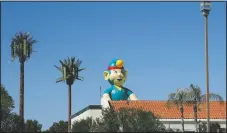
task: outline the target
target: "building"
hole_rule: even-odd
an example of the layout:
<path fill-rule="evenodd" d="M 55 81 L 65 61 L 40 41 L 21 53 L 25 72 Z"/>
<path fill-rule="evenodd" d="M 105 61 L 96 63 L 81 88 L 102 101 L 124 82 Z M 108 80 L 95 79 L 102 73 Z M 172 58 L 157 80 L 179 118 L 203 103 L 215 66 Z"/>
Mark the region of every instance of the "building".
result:
<path fill-rule="evenodd" d="M 181 130 L 182 129 L 181 122 L 181 114 L 179 110 L 174 106 L 170 106 L 169 109 L 166 105 L 166 101 L 147 101 L 139 100 L 137 101 L 113 101 L 109 102 L 111 108 L 112 108 L 116 111 L 120 109 L 121 108 L 137 108 L 153 112 L 155 116 L 158 116 L 159 120 L 164 124 L 166 128 L 170 128 L 174 130 L 180 129 Z M 212 101 L 214 102 L 210 102 L 210 122 L 212 123 L 216 123 L 220 124 L 221 128 L 226 128 L 226 103 L 225 101 L 223 105 L 218 102 Z M 71 123 L 72 123 L 81 119 L 85 119 L 87 117 L 91 117 L 94 119 L 102 116 L 102 106 L 100 105 L 89 105 L 89 106 L 85 108 L 73 115 L 71 119 Z M 184 106 L 184 123 L 185 131 L 195 131 L 193 107 L 188 105 L 189 106 Z M 202 122 L 206 122 L 206 104 L 204 103 L 199 106 L 198 117 L 198 121 Z"/>

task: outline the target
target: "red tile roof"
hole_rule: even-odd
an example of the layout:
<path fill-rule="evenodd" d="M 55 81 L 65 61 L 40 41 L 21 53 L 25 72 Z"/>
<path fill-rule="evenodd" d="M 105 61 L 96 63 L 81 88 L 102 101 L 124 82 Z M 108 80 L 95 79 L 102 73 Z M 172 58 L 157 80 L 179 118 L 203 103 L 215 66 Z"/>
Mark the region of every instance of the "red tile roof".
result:
<path fill-rule="evenodd" d="M 149 101 L 139 100 L 137 101 L 110 101 L 111 108 L 112 106 L 115 111 L 116 111 L 120 109 L 121 108 L 135 108 L 142 109 L 146 111 L 150 111 L 154 113 L 154 115 L 159 117 L 161 119 L 179 119 L 181 118 L 181 114 L 179 109 L 176 108 L 178 107 L 171 105 L 168 109 L 166 106 L 166 101 Z M 210 119 L 226 119 L 226 102 L 225 100 L 224 104 L 220 104 L 219 102 L 213 101 L 211 102 L 210 103 Z M 184 118 L 187 119 L 194 119 L 193 106 L 185 105 L 184 108 Z M 199 106 L 200 111 L 198 111 L 198 119 L 206 119 L 206 104 L 204 103 Z"/>

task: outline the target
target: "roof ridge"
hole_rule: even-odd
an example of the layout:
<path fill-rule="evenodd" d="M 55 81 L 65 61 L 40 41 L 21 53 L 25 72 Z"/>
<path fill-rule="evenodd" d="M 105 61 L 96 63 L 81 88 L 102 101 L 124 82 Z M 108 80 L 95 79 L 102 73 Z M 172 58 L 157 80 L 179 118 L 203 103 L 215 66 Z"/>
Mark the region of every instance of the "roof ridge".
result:
<path fill-rule="evenodd" d="M 122 100 L 118 101 L 109 101 L 112 102 L 142 102 L 140 101 L 147 102 L 166 102 L 168 100 Z"/>
<path fill-rule="evenodd" d="M 122 100 L 118 101 L 109 101 L 112 102 L 142 102 L 140 101 L 147 102 L 167 102 L 167 100 Z M 210 103 L 214 103 L 218 102 L 218 103 L 221 101 L 210 101 Z M 201 103 L 206 103 L 206 101 L 205 101 Z M 222 101 L 225 103 L 226 103 L 226 101 Z"/>

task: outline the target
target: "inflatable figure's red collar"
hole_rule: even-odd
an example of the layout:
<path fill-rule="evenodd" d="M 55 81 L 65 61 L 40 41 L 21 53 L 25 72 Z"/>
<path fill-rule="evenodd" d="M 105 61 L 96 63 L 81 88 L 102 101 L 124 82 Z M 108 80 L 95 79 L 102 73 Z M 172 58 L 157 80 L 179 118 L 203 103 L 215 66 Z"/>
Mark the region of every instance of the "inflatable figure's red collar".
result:
<path fill-rule="evenodd" d="M 119 69 L 123 69 L 124 67 L 113 66 L 109 66 L 108 69 L 109 70 Z"/>

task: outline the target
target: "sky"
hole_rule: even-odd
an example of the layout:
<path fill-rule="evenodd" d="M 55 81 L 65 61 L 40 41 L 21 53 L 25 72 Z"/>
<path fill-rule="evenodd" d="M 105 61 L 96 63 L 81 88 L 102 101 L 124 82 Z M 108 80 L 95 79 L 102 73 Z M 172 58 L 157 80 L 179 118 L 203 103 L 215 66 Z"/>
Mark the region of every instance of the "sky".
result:
<path fill-rule="evenodd" d="M 1 26 L 2 30 L 1 51 L 2 58 L 1 63 L 2 79 L 2 83 L 13 98 L 15 102 L 15 112 L 19 113 L 19 86 L 20 66 L 18 60 L 10 62 L 11 57 L 10 44 L 11 39 L 18 31 L 29 32 L 39 42 L 33 45 L 36 51 L 25 64 L 25 119 L 36 119 L 43 125 L 43 129 L 47 129 L 55 122 L 62 120 L 67 120 L 68 106 L 68 92 L 66 83 L 56 83 L 56 79 L 62 75 L 53 65 L 60 65 L 59 60 L 74 56 L 83 61 L 81 67 L 88 69 L 79 74 L 84 77 L 84 81 L 76 81 L 72 87 L 72 115 L 83 108 L 89 105 L 100 104 L 100 85 L 102 88 L 102 92 L 110 86 L 108 82 L 104 80 L 103 73 L 107 68 L 110 61 L 114 58 L 119 58 L 124 60 L 125 67 L 128 71 L 128 79 L 124 85 L 132 90 L 140 100 L 167 100 L 169 93 L 175 92 L 177 88 L 187 88 L 191 84 L 200 85 L 203 94 L 205 91 L 205 58 L 204 35 L 204 18 L 200 10 L 200 2 L 26 2 L 3 2 L 1 12 L 2 21 Z M 226 9 L 224 2 L 214 2 L 209 17 L 209 61 L 210 83 L 210 91 L 219 94 L 226 99 L 226 17 L 225 13 Z"/>

